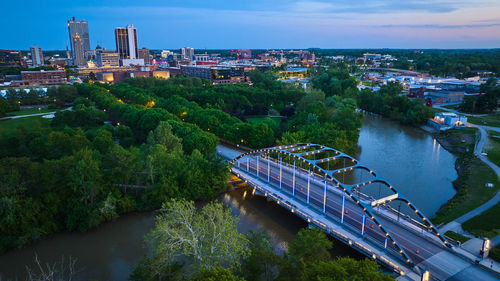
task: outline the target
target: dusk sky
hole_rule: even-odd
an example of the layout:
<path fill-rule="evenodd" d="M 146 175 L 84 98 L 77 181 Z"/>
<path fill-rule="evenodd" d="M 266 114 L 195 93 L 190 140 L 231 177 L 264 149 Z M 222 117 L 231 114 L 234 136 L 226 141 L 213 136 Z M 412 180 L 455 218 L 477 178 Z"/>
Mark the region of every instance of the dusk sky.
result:
<path fill-rule="evenodd" d="M 54 0 L 40 1 L 28 0 L 23 1 L 3 1 L 2 6 L 0 49 L 29 49 L 30 45 L 38 45 L 45 50 L 64 49 L 69 43 L 66 21 L 73 16 L 88 21 L 92 49 L 99 42 L 104 48 L 115 49 L 114 28 L 132 23 L 138 28 L 138 46 L 153 49 L 176 49 L 184 46 L 213 49 L 250 48 L 307 48 L 311 47 L 328 48 L 500 48 L 500 0 L 405 0 L 357 0 L 353 1 L 291 0 L 145 0 L 85 0 Z"/>

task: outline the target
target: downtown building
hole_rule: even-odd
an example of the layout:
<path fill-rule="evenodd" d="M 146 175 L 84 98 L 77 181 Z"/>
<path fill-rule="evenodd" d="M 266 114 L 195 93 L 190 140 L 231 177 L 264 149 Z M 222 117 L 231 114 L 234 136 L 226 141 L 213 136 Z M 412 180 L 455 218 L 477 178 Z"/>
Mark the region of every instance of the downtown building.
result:
<path fill-rule="evenodd" d="M 183 58 L 183 59 L 188 60 L 192 60 L 194 55 L 194 48 L 188 47 L 184 47 L 186 48 L 181 48 L 180 51 Z"/>
<path fill-rule="evenodd" d="M 131 24 L 124 28 L 115 28 L 115 35 L 116 49 L 120 59 L 120 63 L 122 66 L 139 65 L 144 65 L 144 59 L 139 59 L 137 39 L 137 31 L 135 27 Z"/>
<path fill-rule="evenodd" d="M 33 67 L 42 66 L 44 65 L 44 58 L 43 53 L 41 48 L 37 46 L 31 46 L 30 49 L 31 53 L 32 65 Z"/>
<path fill-rule="evenodd" d="M 71 49 L 71 53 L 73 61 L 73 65 L 82 66 L 86 64 L 86 59 L 85 54 L 90 51 L 90 44 L 88 26 L 88 22 L 84 20 L 75 20 L 75 16 L 72 19 L 68 20 L 68 29 L 70 41 Z"/>
<path fill-rule="evenodd" d="M 12 50 L 1 50 L 0 48 L 0 67 L 19 67 L 24 66 L 24 64 L 21 57 L 21 52 Z"/>

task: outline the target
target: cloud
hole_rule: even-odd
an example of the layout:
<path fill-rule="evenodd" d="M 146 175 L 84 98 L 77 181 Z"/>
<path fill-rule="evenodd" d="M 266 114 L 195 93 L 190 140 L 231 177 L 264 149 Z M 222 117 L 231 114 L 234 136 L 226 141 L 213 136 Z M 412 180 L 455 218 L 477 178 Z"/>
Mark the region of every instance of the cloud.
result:
<path fill-rule="evenodd" d="M 403 24 L 393 25 L 395 24 L 387 25 L 381 25 L 375 27 L 382 28 L 401 28 L 422 29 L 452 29 L 473 28 L 480 28 L 495 27 L 500 26 L 500 23 L 493 23 L 489 24 L 471 24 L 453 25 L 431 24 Z"/>

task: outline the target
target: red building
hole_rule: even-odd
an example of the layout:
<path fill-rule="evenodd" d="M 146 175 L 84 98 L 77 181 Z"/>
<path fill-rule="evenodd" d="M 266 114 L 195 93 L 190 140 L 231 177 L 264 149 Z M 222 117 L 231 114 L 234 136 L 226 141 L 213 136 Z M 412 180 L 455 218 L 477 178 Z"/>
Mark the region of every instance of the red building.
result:
<path fill-rule="evenodd" d="M 22 79 L 24 85 L 51 85 L 66 84 L 67 80 L 65 71 L 61 70 L 57 70 L 47 71 L 42 70 L 40 71 L 21 71 L 21 75 Z"/>

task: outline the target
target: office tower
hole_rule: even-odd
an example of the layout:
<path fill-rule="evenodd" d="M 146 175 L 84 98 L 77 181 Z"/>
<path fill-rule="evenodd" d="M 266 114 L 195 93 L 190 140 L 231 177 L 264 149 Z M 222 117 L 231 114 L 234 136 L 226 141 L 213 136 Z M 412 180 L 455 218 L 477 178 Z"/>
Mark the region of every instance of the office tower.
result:
<path fill-rule="evenodd" d="M 35 67 L 44 65 L 44 59 L 42 51 L 40 47 L 36 46 L 31 46 L 30 49 L 31 50 L 32 66 Z"/>
<path fill-rule="evenodd" d="M 132 25 L 127 25 L 127 28 L 115 28 L 115 33 L 116 47 L 118 54 L 119 52 L 120 59 L 138 59 L 137 46 L 137 32 L 136 28 Z"/>
<path fill-rule="evenodd" d="M 149 49 L 145 48 L 143 48 L 138 50 L 138 58 L 144 60 L 144 64 L 147 65 L 151 64 L 150 57 L 150 53 Z"/>
<path fill-rule="evenodd" d="M 186 48 L 181 48 L 180 50 L 183 57 L 185 59 L 191 60 L 194 55 L 194 49 L 189 47 L 184 47 Z"/>
<path fill-rule="evenodd" d="M 84 20 L 75 20 L 75 16 L 72 19 L 68 20 L 68 28 L 70 40 L 72 56 L 74 60 L 76 56 L 77 57 L 84 57 L 86 52 L 90 51 L 90 44 L 88 26 L 88 22 Z M 75 40 L 80 42 L 81 46 L 75 46 L 75 42 L 74 37 L 78 34 L 80 38 L 79 40 Z M 76 49 L 78 49 L 81 54 L 76 54 Z"/>
<path fill-rule="evenodd" d="M 79 34 L 80 33 L 76 33 L 73 37 L 72 46 L 74 47 L 73 52 L 73 65 L 79 66 L 83 66 L 86 65 L 86 62 L 83 49 L 82 39 Z"/>

